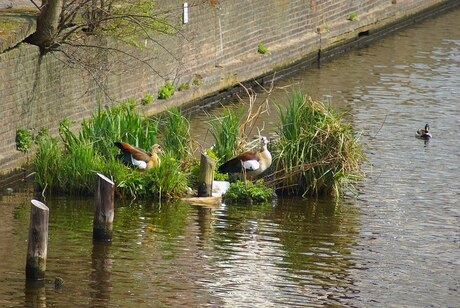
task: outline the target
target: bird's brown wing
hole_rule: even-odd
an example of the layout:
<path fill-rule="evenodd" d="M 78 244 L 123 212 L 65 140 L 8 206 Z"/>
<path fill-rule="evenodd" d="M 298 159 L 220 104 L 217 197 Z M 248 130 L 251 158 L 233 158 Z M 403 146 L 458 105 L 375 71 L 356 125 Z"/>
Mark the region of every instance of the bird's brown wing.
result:
<path fill-rule="evenodd" d="M 150 155 L 144 150 L 140 148 L 136 147 L 133 146 L 125 142 L 115 142 L 115 145 L 123 151 L 128 152 L 132 155 L 134 159 L 138 160 L 142 160 L 148 162 L 150 159 Z"/>
<path fill-rule="evenodd" d="M 253 160 L 259 160 L 258 153 L 256 152 L 251 151 L 247 151 L 229 160 L 221 165 L 218 169 L 219 172 L 224 173 L 237 173 L 242 171 L 242 161 Z"/>

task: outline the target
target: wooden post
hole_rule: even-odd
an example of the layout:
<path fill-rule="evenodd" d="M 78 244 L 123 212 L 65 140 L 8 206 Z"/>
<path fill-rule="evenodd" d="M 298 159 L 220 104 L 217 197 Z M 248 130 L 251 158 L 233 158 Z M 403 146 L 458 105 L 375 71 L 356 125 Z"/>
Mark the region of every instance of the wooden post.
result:
<path fill-rule="evenodd" d="M 48 207 L 38 200 L 32 199 L 31 204 L 30 218 L 28 240 L 28 248 L 26 264 L 26 280 L 40 280 L 44 279 L 46 270 L 47 249 L 48 237 L 49 211 Z"/>
<path fill-rule="evenodd" d="M 103 175 L 97 172 L 98 179 L 96 195 L 96 201 L 94 214 L 93 227 L 93 240 L 110 241 L 112 240 L 113 227 L 114 211 L 114 197 L 115 187 L 114 182 L 109 179 Z"/>
<path fill-rule="evenodd" d="M 200 167 L 200 171 L 198 185 L 198 197 L 208 197 L 212 196 L 212 185 L 214 178 L 214 171 L 216 163 L 212 158 L 201 152 Z"/>

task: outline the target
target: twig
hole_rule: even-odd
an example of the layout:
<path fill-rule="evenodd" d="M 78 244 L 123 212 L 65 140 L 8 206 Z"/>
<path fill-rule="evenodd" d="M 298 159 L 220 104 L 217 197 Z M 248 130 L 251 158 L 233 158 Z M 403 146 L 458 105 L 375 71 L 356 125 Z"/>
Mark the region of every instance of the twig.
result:
<path fill-rule="evenodd" d="M 376 132 L 374 136 L 371 136 L 371 138 L 375 138 L 379 133 L 385 123 L 388 116 L 388 112 L 387 112 L 383 121 L 380 127 L 377 132 Z"/>

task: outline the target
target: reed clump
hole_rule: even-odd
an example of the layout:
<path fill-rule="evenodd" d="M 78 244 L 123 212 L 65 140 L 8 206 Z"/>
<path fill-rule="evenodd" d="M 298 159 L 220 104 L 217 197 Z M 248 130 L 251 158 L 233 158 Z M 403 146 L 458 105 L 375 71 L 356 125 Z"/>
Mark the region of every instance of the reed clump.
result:
<path fill-rule="evenodd" d="M 162 159 L 160 167 L 142 172 L 129 168 L 116 158 L 120 151 L 114 146 L 113 141 L 123 141 L 148 150 L 157 141 L 157 137 L 160 119 L 152 119 L 141 116 L 136 110 L 135 101 L 129 100 L 120 105 L 102 110 L 101 107 L 90 119 L 83 121 L 78 135 L 72 131 L 68 119 L 61 122 L 59 129 L 59 138 L 51 137 L 47 134 L 42 134 L 37 140 L 37 149 L 35 158 L 36 176 L 36 182 L 41 190 L 53 193 L 88 194 L 94 193 L 95 188 L 96 173 L 100 172 L 113 179 L 117 186 L 116 193 L 123 197 L 177 198 L 182 196 L 186 190 L 187 182 L 186 176 L 181 169 L 183 159 L 189 151 L 186 140 L 189 136 L 188 129 L 188 121 L 177 111 L 166 114 L 163 119 L 166 123 L 165 130 L 169 129 L 165 136 L 171 147 Z M 177 134 L 174 140 L 171 136 L 173 129 Z M 179 147 L 177 143 L 186 142 Z"/>
<path fill-rule="evenodd" d="M 213 117 L 209 116 L 209 130 L 213 137 L 215 142 L 211 150 L 220 161 L 225 161 L 233 157 L 236 153 L 240 139 L 240 126 L 243 113 L 243 109 L 233 110 L 225 106 L 223 116 L 215 116 Z"/>
<path fill-rule="evenodd" d="M 164 147 L 173 157 L 184 162 L 190 160 L 193 153 L 191 140 L 192 141 L 190 130 L 190 124 L 187 118 L 183 116 L 179 108 L 172 108 L 164 114 L 161 120 L 161 134 Z"/>
<path fill-rule="evenodd" d="M 294 91 L 290 96 L 287 106 L 278 108 L 280 120 L 279 133 L 279 139 L 274 142 L 272 151 L 273 157 L 273 170 L 272 179 L 266 183 L 275 187 L 277 192 L 285 194 L 308 195 L 340 194 L 343 188 L 348 187 L 361 177 L 361 162 L 365 159 L 362 148 L 358 142 L 358 136 L 354 133 L 350 124 L 344 123 L 343 116 L 331 108 L 318 101 L 314 100 L 300 91 Z"/>

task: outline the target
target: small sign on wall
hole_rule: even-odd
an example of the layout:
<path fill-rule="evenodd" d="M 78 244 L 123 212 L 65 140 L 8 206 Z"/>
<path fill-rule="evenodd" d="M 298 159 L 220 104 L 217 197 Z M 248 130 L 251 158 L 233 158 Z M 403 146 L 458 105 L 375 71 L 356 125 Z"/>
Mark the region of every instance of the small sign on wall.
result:
<path fill-rule="evenodd" d="M 186 1 L 183 5 L 183 24 L 187 24 L 188 23 L 189 11 L 188 4 Z"/>

